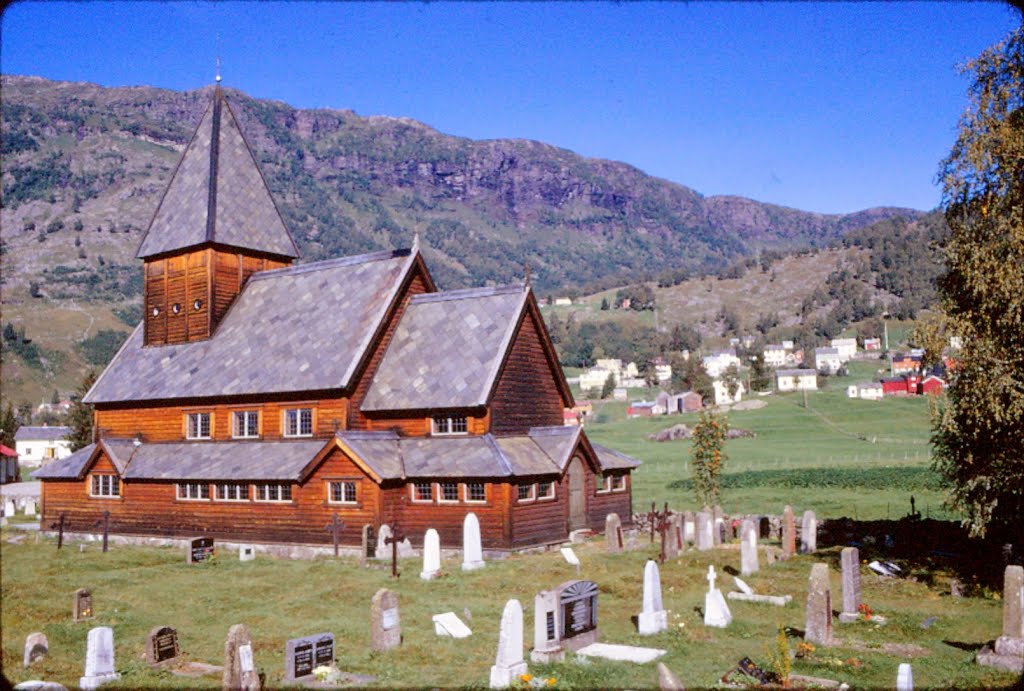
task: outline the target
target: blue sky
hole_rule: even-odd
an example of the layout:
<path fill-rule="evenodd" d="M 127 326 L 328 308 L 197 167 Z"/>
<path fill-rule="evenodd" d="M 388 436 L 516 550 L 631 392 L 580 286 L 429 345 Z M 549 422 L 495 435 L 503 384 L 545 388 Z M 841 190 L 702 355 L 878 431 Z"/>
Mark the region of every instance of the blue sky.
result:
<path fill-rule="evenodd" d="M 587 155 L 623 161 L 706 194 L 735 194 L 812 211 L 841 213 L 883 204 L 928 209 L 937 206 L 936 167 L 953 142 L 957 119 L 966 105 L 966 81 L 955 66 L 1005 36 L 1020 20 L 1008 5 L 996 3 L 401 3 L 25 2 L 9 6 L 3 15 L 0 66 L 3 72 L 110 85 L 150 85 L 184 91 L 212 82 L 219 33 L 225 85 L 301 107 L 350 108 L 359 113 L 414 117 L 447 133 L 474 138 L 534 138 Z"/>

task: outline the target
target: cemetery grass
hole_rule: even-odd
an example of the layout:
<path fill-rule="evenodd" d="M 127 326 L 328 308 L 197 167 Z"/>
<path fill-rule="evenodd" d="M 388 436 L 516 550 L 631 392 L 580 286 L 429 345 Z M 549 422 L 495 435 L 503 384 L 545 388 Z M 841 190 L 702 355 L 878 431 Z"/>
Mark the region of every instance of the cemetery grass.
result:
<path fill-rule="evenodd" d="M 428 583 L 418 579 L 420 559 L 402 560 L 402 578 L 392 579 L 387 568 L 360 568 L 354 559 L 279 560 L 260 555 L 255 562 L 240 563 L 234 553 L 221 553 L 211 563 L 189 566 L 180 549 L 117 546 L 104 555 L 93 542 L 82 552 L 72 543 L 58 553 L 52 540 L 19 544 L 2 543 L 3 671 L 10 682 L 42 678 L 74 686 L 82 674 L 88 629 L 99 624 L 113 627 L 120 680 L 103 688 L 152 688 L 219 687 L 220 676 L 185 678 L 149 669 L 143 659 L 144 640 L 151 627 L 166 625 L 176 628 L 185 658 L 221 665 L 226 634 L 233 623 L 245 623 L 252 633 L 256 665 L 272 688 L 282 686 L 286 640 L 329 630 L 336 636 L 336 654 L 342 671 L 376 676 L 375 687 L 486 687 L 496 648 L 500 615 L 507 598 L 517 597 L 524 606 L 525 650 L 532 643 L 534 594 L 577 576 L 556 551 L 489 562 L 484 570 L 462 573 L 457 558 L 444 559 L 445 577 Z M 768 651 L 780 626 L 790 628 L 789 646 L 795 650 L 801 641 L 808 574 L 813 561 L 827 561 L 831 567 L 833 603 L 841 602 L 838 551 L 832 550 L 765 568 L 746 579 L 758 592 L 793 595 L 793 602 L 781 608 L 729 600 L 735 621 L 727 630 L 704 628 L 701 617 L 708 564 L 715 564 L 723 591 L 732 590 L 726 569 L 739 564 L 737 548 L 687 553 L 661 567 L 661 578 L 670 631 L 640 638 L 630 620 L 640 610 L 643 563 L 656 550 L 642 537 L 637 551 L 607 556 L 600 540 L 576 546 L 584 577 L 598 582 L 600 641 L 662 648 L 669 652 L 662 658 L 690 689 L 714 687 L 718 678 L 746 656 L 769 669 Z M 1000 633 L 1001 604 L 991 592 L 955 601 L 944 592 L 944 579 L 935 578 L 936 586 L 881 578 L 862 567 L 863 601 L 890 621 L 885 627 L 862 623 L 835 627 L 842 644 L 794 661 L 793 673 L 843 680 L 855 688 L 892 688 L 899 662 L 912 661 L 917 687 L 999 688 L 1011 686 L 1015 676 L 975 665 L 974 650 Z M 554 688 L 656 688 L 656 665 L 575 660 L 571 653 L 563 664 L 529 665 L 534 676 L 555 679 Z M 404 643 L 388 653 L 370 652 L 370 597 L 383 586 L 399 593 Z M 431 615 L 453 610 L 474 632 L 463 641 L 434 636 Z M 28 633 L 41 630 L 49 638 L 50 654 L 27 671 L 21 667 L 22 646 Z M 71 620 L 71 595 L 79 587 L 91 588 L 96 618 L 76 625 Z M 926 631 L 919 624 L 933 615 L 938 620 Z"/>

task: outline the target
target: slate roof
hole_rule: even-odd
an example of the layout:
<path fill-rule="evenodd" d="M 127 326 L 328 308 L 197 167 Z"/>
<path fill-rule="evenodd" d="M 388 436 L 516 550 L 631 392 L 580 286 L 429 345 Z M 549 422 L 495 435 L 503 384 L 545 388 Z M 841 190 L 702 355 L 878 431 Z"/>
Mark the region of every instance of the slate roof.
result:
<path fill-rule="evenodd" d="M 306 441 L 208 442 L 144 444 L 137 449 L 123 477 L 127 479 L 166 480 L 208 480 L 295 481 L 313 458 L 324 446 L 324 440 Z"/>
<path fill-rule="evenodd" d="M 607 447 L 592 442 L 591 445 L 598 457 L 600 466 L 604 470 L 633 469 L 637 467 L 641 464 L 638 460 Z"/>
<path fill-rule="evenodd" d="M 806 368 L 804 369 L 782 369 L 776 370 L 776 376 L 804 376 L 817 375 L 817 370 Z"/>
<path fill-rule="evenodd" d="M 65 439 L 71 432 L 71 428 L 66 426 L 20 426 L 16 432 L 14 437 L 15 441 L 55 441 Z"/>
<path fill-rule="evenodd" d="M 31 474 L 34 479 L 68 479 L 79 478 L 96 448 L 96 444 L 90 444 L 62 459 L 55 460 L 45 465 Z"/>
<path fill-rule="evenodd" d="M 214 90 L 212 101 L 203 116 L 176 168 L 137 252 L 137 257 L 142 258 L 211 242 L 289 257 L 298 257 L 297 247 L 284 224 L 258 166 L 221 88 L 217 86 Z"/>
<path fill-rule="evenodd" d="M 381 252 L 314 263 L 253 274 L 211 338 L 190 343 L 144 347 L 142 324 L 135 330 L 83 400 L 87 403 L 118 402 L 346 388 L 416 256 L 407 250 Z"/>
<path fill-rule="evenodd" d="M 819 355 L 839 355 L 839 350 L 835 347 L 817 347 L 814 352 L 816 356 Z"/>
<path fill-rule="evenodd" d="M 402 317 L 361 407 L 363 411 L 400 410 L 479 406 L 486 403 L 527 301 L 528 291 L 521 285 L 483 288 L 424 294 L 413 297 Z"/>

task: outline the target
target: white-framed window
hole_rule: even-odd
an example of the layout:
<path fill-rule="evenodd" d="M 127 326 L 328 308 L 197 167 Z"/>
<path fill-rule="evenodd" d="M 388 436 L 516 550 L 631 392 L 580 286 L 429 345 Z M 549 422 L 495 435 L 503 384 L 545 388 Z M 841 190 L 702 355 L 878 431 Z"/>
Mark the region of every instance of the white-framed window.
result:
<path fill-rule="evenodd" d="M 602 475 L 599 480 L 597 486 L 596 492 L 600 494 L 610 492 L 612 485 L 612 476 L 608 475 Z"/>
<path fill-rule="evenodd" d="M 535 483 L 520 483 L 517 487 L 517 500 L 520 502 L 529 502 L 536 499 L 536 487 Z"/>
<path fill-rule="evenodd" d="M 234 438 L 258 438 L 259 434 L 259 411 L 234 411 L 232 417 L 232 434 Z"/>
<path fill-rule="evenodd" d="M 196 412 L 187 414 L 186 435 L 187 439 L 211 439 L 211 412 Z"/>
<path fill-rule="evenodd" d="M 429 482 L 416 482 L 411 485 L 412 499 L 413 502 L 425 503 L 433 501 L 433 485 Z"/>
<path fill-rule="evenodd" d="M 298 408 L 285 410 L 284 415 L 284 436 L 289 437 L 305 437 L 312 436 L 313 432 L 313 412 L 312 408 Z"/>
<path fill-rule="evenodd" d="M 485 483 L 479 482 L 472 482 L 470 483 L 465 483 L 465 501 L 469 503 L 486 503 L 486 496 Z"/>
<path fill-rule="evenodd" d="M 219 483 L 215 485 L 216 491 L 216 500 L 221 501 L 249 501 L 249 488 L 248 484 L 240 483 Z"/>
<path fill-rule="evenodd" d="M 541 500 L 555 499 L 555 483 L 552 481 L 547 481 L 545 482 L 539 482 L 537 486 L 537 498 Z"/>
<path fill-rule="evenodd" d="M 357 504 L 357 496 L 356 481 L 331 481 L 328 488 L 329 496 L 328 503 L 343 504 Z"/>
<path fill-rule="evenodd" d="M 461 416 L 434 416 L 432 419 L 432 435 L 464 435 L 468 433 L 467 417 L 463 415 Z"/>
<path fill-rule="evenodd" d="M 457 503 L 459 500 L 459 486 L 457 482 L 439 482 L 439 494 L 438 501 L 444 503 Z"/>
<path fill-rule="evenodd" d="M 290 502 L 292 499 L 292 486 L 288 483 L 260 483 L 255 485 L 255 500 L 263 502 Z"/>
<path fill-rule="evenodd" d="M 120 497 L 120 483 L 119 479 L 116 475 L 102 474 L 91 475 L 90 492 L 90 496 L 97 497 Z"/>
<path fill-rule="evenodd" d="M 625 475 L 615 475 L 611 477 L 611 491 L 616 492 L 624 492 L 626 489 L 626 479 Z"/>
<path fill-rule="evenodd" d="M 177 483 L 177 499 L 182 500 L 210 500 L 210 488 L 208 483 Z"/>

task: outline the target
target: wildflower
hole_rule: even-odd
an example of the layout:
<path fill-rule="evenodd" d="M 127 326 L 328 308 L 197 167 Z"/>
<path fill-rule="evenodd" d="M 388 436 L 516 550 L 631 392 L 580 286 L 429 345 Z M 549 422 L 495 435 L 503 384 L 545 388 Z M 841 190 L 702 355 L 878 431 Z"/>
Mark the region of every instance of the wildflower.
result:
<path fill-rule="evenodd" d="M 548 686 L 554 686 L 556 683 L 556 678 L 551 677 L 553 678 L 548 678 L 546 682 Z"/>
<path fill-rule="evenodd" d="M 523 674 L 519 677 L 522 681 L 527 683 L 530 682 L 533 677 L 531 674 L 525 673 L 527 674 Z"/>

